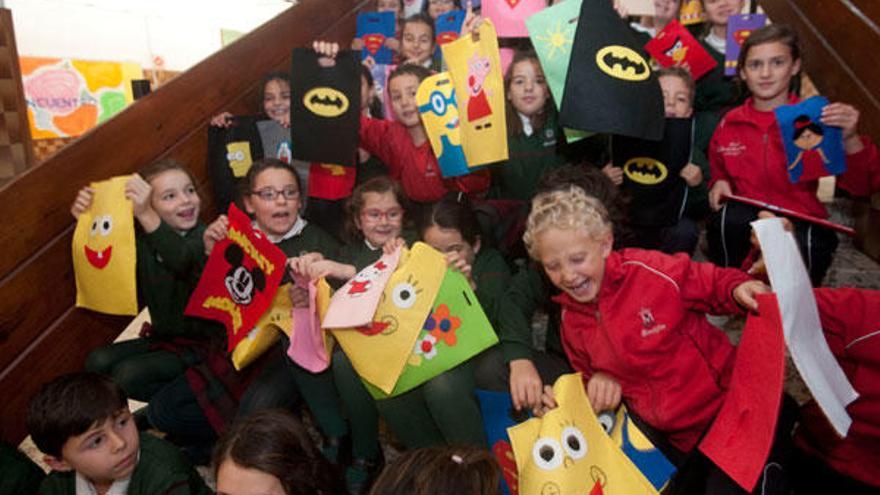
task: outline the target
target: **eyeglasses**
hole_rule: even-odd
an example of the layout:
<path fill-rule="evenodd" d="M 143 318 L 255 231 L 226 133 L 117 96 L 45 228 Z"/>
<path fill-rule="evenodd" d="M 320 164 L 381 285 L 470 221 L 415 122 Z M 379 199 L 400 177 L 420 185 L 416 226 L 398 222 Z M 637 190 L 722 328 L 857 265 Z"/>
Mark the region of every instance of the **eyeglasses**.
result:
<path fill-rule="evenodd" d="M 269 187 L 256 191 L 251 191 L 251 194 L 256 196 L 265 201 L 274 201 L 279 195 L 283 196 L 286 200 L 294 200 L 298 198 L 300 194 L 299 190 L 294 187 L 288 187 L 279 190 Z"/>
<path fill-rule="evenodd" d="M 373 222 L 377 222 L 381 221 L 383 217 L 390 221 L 397 221 L 402 218 L 404 211 L 400 208 L 393 208 L 384 211 L 376 209 L 372 209 L 364 211 L 361 216 L 365 219 Z"/>
<path fill-rule="evenodd" d="M 430 0 L 427 2 L 431 5 L 452 5 L 454 2 L 454 0 Z"/>

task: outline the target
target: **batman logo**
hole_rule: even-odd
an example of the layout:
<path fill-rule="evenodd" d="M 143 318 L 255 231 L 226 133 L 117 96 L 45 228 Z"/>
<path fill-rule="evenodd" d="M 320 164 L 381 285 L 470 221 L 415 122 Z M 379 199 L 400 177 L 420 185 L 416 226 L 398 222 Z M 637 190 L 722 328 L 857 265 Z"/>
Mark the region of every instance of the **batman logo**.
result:
<path fill-rule="evenodd" d="M 335 89 L 328 87 L 318 87 L 310 90 L 303 96 L 303 103 L 306 109 L 319 116 L 330 118 L 337 117 L 345 113 L 349 107 L 349 100 L 343 93 Z"/>
<path fill-rule="evenodd" d="M 596 62 L 599 69 L 612 77 L 628 81 L 641 81 L 647 79 L 650 75 L 650 69 L 644 58 L 637 52 L 627 47 L 619 45 L 609 45 L 599 50 L 596 54 Z"/>
<path fill-rule="evenodd" d="M 655 159 L 648 157 L 634 157 L 627 161 L 623 167 L 624 174 L 631 180 L 637 183 L 645 185 L 655 185 L 664 181 L 668 174 L 667 167 L 661 162 Z"/>

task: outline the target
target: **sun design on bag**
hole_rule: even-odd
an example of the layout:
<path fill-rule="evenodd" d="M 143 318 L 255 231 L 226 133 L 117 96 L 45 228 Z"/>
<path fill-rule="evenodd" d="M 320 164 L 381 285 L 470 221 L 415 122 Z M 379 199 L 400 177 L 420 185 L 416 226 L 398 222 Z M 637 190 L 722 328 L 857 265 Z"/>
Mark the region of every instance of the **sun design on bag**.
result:
<path fill-rule="evenodd" d="M 564 21 L 556 21 L 555 27 L 548 28 L 545 35 L 536 35 L 535 39 L 547 44 L 547 59 L 552 60 L 556 57 L 557 50 L 562 57 L 568 55 L 573 42 L 573 31 L 577 24 L 564 25 Z"/>

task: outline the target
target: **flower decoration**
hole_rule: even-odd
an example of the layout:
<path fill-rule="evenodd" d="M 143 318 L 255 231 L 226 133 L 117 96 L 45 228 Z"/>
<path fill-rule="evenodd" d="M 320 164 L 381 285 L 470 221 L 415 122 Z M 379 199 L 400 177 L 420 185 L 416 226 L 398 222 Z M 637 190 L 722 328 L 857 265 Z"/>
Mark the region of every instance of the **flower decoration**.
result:
<path fill-rule="evenodd" d="M 441 341 L 450 347 L 455 345 L 457 340 L 455 331 L 461 326 L 461 319 L 455 316 L 451 316 L 449 308 L 446 304 L 440 304 L 427 319 L 423 328 L 437 341 Z"/>
<path fill-rule="evenodd" d="M 429 360 L 433 358 L 437 355 L 437 339 L 430 334 L 425 334 L 423 338 L 417 340 L 414 351 L 415 354 L 420 355 Z"/>

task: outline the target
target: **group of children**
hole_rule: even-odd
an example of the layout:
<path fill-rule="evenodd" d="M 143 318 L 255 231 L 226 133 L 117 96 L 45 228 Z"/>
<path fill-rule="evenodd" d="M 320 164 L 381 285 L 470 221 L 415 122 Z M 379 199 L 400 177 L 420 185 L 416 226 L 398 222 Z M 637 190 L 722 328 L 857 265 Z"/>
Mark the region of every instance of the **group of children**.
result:
<path fill-rule="evenodd" d="M 538 57 L 527 47 L 519 47 L 505 75 L 509 160 L 452 180 L 441 175 L 414 98 L 419 84 L 437 68 L 433 18 L 460 5 L 450 0 L 427 0 L 425 13 L 402 19 L 403 2 L 379 0 L 378 9 L 394 11 L 399 21 L 399 39 L 386 40 L 400 62 L 386 82 L 394 120 L 378 120 L 370 70 L 363 70 L 359 157 L 353 188 L 329 202 L 312 196 L 315 165 L 296 166 L 272 155 L 254 162 L 243 181 L 239 202 L 258 229 L 288 257 L 286 277 L 326 278 L 335 288 L 393 249 L 421 240 L 444 254 L 448 266 L 466 275 L 501 344 L 397 397 L 374 400 L 341 348 L 334 349 L 329 369 L 314 374 L 288 359 L 286 338 L 245 370 L 235 371 L 228 357 L 223 326 L 182 314 L 214 245 L 226 236 L 229 220 L 222 214 L 205 227 L 194 179 L 183 164 L 167 160 L 143 168 L 125 187 L 137 220 L 137 285 L 153 319 L 140 338 L 94 350 L 84 365 L 89 372 L 62 377 L 46 385 L 33 400 L 27 419 L 31 435 L 53 470 L 38 493 L 208 493 L 189 462 L 206 463 L 212 448 L 218 494 L 374 493 L 497 493 L 501 473 L 487 446 L 475 388 L 508 391 L 516 408 L 539 416 L 556 405 L 550 386 L 562 373 L 582 372 L 587 395 L 595 412 L 614 410 L 623 402 L 680 471 L 668 493 L 743 493 L 739 487 L 694 448 L 723 403 L 736 351 L 727 336 L 705 316 L 757 311 L 756 295 L 771 289 L 740 269 L 751 249 L 749 224 L 759 211 L 725 199 L 737 193 L 822 218 L 828 214 L 816 198 L 817 181 L 791 184 L 773 109 L 799 100 L 792 89 L 802 66 L 797 34 L 789 27 L 775 24 L 754 31 L 741 48 L 737 78 L 725 78 L 718 68 L 697 83 L 680 67 L 657 71 L 667 117 L 696 119 L 693 154 L 679 176 L 689 199 L 676 225 L 651 228 L 627 224 L 627 207 L 618 188 L 624 172 L 611 164 L 603 135 L 567 145 Z M 880 435 L 877 431 L 878 324 L 880 297 L 876 292 L 816 290 L 829 343 L 861 396 L 850 409 L 854 422 L 848 438 L 834 437 L 815 406 L 807 406 L 795 434 L 797 447 L 789 446 L 791 404 L 782 407 L 776 442 L 759 493 L 811 493 L 821 486 L 832 492 L 875 493 L 880 487 Z M 821 123 L 842 128 L 848 168 L 837 183 L 859 197 L 880 190 L 880 162 L 875 144 L 857 134 L 858 111 L 848 104 L 832 103 L 824 108 Z M 796 219 L 793 227 L 815 286 L 821 283 L 838 240 L 832 231 Z M 708 23 L 702 42 L 714 57 L 723 52 L 727 17 L 742 10 L 744 0 L 702 0 Z M 283 126 L 290 127 L 290 83 L 282 74 L 266 79 L 262 112 Z M 677 0 L 655 0 L 657 16 L 632 28 L 652 36 L 679 10 Z M 380 417 L 407 452 L 386 467 L 380 442 Z M 702 222 L 707 226 L 711 264 L 691 260 Z M 320 449 L 292 412 L 304 404 L 321 435 Z M 75 218 L 89 209 L 94 191 L 82 189 L 70 209 Z M 547 314 L 545 343 L 535 343 L 532 326 L 537 313 Z M 325 59 L 335 58 L 339 46 L 318 40 L 313 47 Z M 293 306 L 309 304 L 303 289 L 289 290 Z M 833 304 L 843 301 L 863 317 L 844 317 Z M 131 414 L 125 397 L 148 402 L 146 409 Z M 234 125 L 227 112 L 210 119 L 213 126 Z M 468 6 L 464 35 L 480 22 Z M 144 432 L 152 428 L 165 433 L 165 441 Z M 811 466 L 792 477 L 793 466 Z"/>

